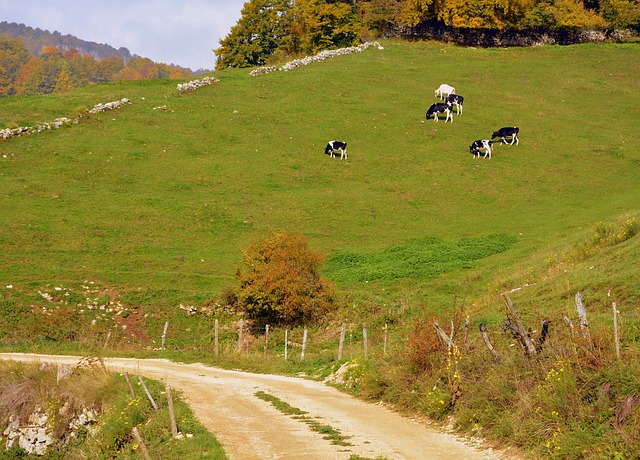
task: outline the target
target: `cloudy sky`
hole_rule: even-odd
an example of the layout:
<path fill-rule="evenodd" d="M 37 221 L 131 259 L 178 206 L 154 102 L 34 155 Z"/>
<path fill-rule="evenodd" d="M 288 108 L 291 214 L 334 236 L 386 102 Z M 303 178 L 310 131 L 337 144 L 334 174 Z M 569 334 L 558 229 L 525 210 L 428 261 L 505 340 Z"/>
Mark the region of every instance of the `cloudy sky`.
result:
<path fill-rule="evenodd" d="M 81 39 L 110 45 L 116 48 L 125 47 L 132 53 L 159 62 L 178 65 L 196 70 L 202 68 L 213 69 L 216 55 L 211 51 L 219 46 L 219 40 L 225 37 L 239 18 L 245 0 L 47 0 L 28 0 L 23 3 L 9 0 L 0 0 L 0 21 L 21 23 L 31 27 L 73 35 Z"/>

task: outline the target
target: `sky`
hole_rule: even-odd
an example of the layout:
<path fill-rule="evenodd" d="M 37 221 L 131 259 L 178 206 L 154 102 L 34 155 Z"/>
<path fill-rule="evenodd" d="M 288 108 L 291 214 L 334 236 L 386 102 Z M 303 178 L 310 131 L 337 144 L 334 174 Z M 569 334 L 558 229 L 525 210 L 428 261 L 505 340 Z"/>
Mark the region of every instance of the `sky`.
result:
<path fill-rule="evenodd" d="M 57 31 L 64 35 L 69 34 L 83 40 L 109 45 L 117 49 L 121 47 L 127 48 L 131 53 L 161 63 L 178 65 L 193 70 L 215 68 L 215 56 L 212 50 L 219 47 L 219 40 L 225 37 L 241 16 L 241 11 L 246 0 L 34 0 L 27 0 L 23 3 L 12 0 L 0 0 L 0 21 L 12 22 L 52 32 Z"/>

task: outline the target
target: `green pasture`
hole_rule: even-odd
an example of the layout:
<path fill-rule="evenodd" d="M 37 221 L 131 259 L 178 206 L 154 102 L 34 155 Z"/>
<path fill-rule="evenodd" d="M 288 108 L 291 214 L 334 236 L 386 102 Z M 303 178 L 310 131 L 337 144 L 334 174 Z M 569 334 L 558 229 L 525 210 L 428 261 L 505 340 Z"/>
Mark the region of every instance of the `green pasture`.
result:
<path fill-rule="evenodd" d="M 0 127 L 31 125 L 64 116 L 72 118 L 97 104 L 129 97 L 129 107 L 84 117 L 70 127 L 0 142 L 0 257 L 2 285 L 11 285 L 14 297 L 33 295 L 43 285 L 73 285 L 91 279 L 124 294 L 143 290 L 171 292 L 171 302 L 208 300 L 234 279 L 234 266 L 241 260 L 241 251 L 271 228 L 302 232 L 328 259 L 326 272 L 343 292 L 362 290 L 369 272 L 377 273 L 365 288 L 396 290 L 448 273 L 450 282 L 458 282 L 471 267 L 482 274 L 584 236 L 595 222 L 612 220 L 637 211 L 640 200 L 640 153 L 638 143 L 640 48 L 634 44 L 498 49 L 472 49 L 421 42 L 382 41 L 384 47 L 308 65 L 297 70 L 250 77 L 248 69 L 216 72 L 219 82 L 182 95 L 171 81 L 127 82 L 89 86 L 66 95 L 0 98 Z M 465 97 L 464 113 L 451 124 L 424 119 L 435 88 L 446 81 Z M 495 129 L 513 125 L 520 127 L 520 146 L 495 146 L 493 160 L 473 159 L 468 150 L 472 140 L 488 138 Z M 456 250 L 460 258 L 435 270 L 420 270 L 435 243 L 439 259 Z M 323 154 L 327 140 L 347 140 L 349 160 L 342 161 Z M 463 252 L 497 239 L 499 248 L 477 257 Z M 355 260 L 376 262 L 373 267 L 344 265 Z"/>

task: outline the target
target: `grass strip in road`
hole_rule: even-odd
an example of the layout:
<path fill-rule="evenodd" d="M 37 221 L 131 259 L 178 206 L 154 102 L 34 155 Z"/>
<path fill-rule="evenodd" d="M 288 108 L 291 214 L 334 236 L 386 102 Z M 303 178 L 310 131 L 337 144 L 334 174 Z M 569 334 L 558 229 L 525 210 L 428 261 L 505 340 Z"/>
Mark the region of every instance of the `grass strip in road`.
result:
<path fill-rule="evenodd" d="M 313 418 L 309 416 L 307 412 L 292 406 L 276 397 L 267 393 L 262 391 L 259 391 L 254 394 L 259 398 L 270 403 L 281 412 L 287 415 L 291 415 L 294 419 L 302 421 L 308 425 L 312 430 L 324 435 L 322 439 L 329 440 L 333 445 L 347 446 L 351 446 L 352 444 L 346 441 L 349 437 L 342 434 L 337 430 L 328 425 L 323 425 Z"/>

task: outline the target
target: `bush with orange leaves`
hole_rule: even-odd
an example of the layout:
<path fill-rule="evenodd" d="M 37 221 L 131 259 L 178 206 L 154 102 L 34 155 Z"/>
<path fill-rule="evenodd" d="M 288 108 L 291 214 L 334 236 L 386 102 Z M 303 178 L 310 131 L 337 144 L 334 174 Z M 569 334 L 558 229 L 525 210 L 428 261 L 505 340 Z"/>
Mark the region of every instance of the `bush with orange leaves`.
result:
<path fill-rule="evenodd" d="M 243 261 L 236 274 L 239 284 L 237 295 L 238 304 L 250 318 L 260 324 L 285 325 L 309 324 L 316 322 L 333 308 L 334 287 L 331 281 L 320 278 L 320 269 L 325 260 L 321 254 L 310 249 L 306 237 L 298 233 L 292 233 L 285 231 L 272 231 L 266 237 L 250 246 L 243 254 Z"/>

